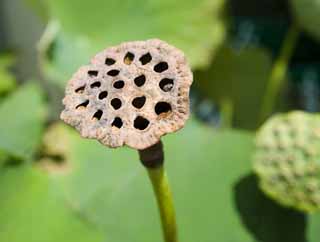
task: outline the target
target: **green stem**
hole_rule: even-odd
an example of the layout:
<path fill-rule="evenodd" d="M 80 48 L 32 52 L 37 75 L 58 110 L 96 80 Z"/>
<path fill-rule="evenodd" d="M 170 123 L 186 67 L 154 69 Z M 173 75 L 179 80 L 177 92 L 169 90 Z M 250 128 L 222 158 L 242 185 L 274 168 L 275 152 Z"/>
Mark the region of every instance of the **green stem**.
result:
<path fill-rule="evenodd" d="M 155 168 L 147 168 L 148 174 L 153 186 L 154 194 L 155 194 L 159 209 L 162 224 L 162 228 L 165 242 L 177 242 L 177 230 L 175 214 L 172 195 L 169 184 L 167 176 L 163 164 Z"/>
<path fill-rule="evenodd" d="M 221 110 L 223 122 L 222 121 L 223 127 L 224 128 L 232 128 L 233 122 L 233 113 L 234 109 L 232 100 L 231 99 L 231 98 L 226 97 L 221 100 Z"/>
<path fill-rule="evenodd" d="M 269 80 L 267 86 L 264 98 L 263 99 L 261 111 L 260 116 L 260 122 L 262 123 L 272 112 L 274 108 L 277 97 L 279 94 L 281 89 L 284 85 L 287 72 L 289 64 L 289 61 L 291 58 L 295 49 L 299 36 L 300 31 L 298 26 L 292 24 L 285 37 L 282 48 L 278 57 L 273 65 Z"/>
<path fill-rule="evenodd" d="M 147 169 L 149 177 L 151 181 L 158 205 L 159 210 L 161 219 L 163 233 L 165 242 L 177 242 L 177 230 L 175 214 L 172 195 L 169 184 L 168 179 L 164 167 L 164 156 L 163 145 L 161 141 L 143 150 L 139 150 L 139 154 L 140 160 L 144 167 Z"/>

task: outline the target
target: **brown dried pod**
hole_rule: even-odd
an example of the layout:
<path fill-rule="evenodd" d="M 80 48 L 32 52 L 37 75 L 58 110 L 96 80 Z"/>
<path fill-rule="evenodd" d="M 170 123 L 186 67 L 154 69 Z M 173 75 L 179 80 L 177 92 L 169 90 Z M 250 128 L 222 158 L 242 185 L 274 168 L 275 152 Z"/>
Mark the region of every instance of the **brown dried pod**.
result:
<path fill-rule="evenodd" d="M 183 127 L 189 115 L 189 91 L 193 79 L 191 70 L 182 51 L 158 39 L 150 39 L 152 40 L 128 42 L 106 49 L 95 56 L 89 65 L 81 67 L 73 76 L 66 87 L 66 95 L 63 101 L 65 108 L 61 114 L 61 118 L 67 123 L 75 127 L 83 137 L 96 139 L 106 146 L 115 147 L 126 145 L 139 150 L 145 149 L 159 142 L 161 136 L 178 130 Z"/>

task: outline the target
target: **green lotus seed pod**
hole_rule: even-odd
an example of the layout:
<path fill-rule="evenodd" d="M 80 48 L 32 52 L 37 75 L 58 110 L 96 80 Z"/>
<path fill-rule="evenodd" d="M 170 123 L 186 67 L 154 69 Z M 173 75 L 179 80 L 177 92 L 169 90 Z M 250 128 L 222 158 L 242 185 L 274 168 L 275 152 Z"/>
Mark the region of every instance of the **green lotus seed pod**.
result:
<path fill-rule="evenodd" d="M 254 170 L 258 176 L 261 189 L 269 196 L 283 205 L 291 207 L 307 212 L 311 212 L 320 209 L 320 115 L 311 114 L 297 111 L 286 114 L 276 115 L 266 122 L 257 133 L 256 138 L 256 147 L 254 157 Z"/>

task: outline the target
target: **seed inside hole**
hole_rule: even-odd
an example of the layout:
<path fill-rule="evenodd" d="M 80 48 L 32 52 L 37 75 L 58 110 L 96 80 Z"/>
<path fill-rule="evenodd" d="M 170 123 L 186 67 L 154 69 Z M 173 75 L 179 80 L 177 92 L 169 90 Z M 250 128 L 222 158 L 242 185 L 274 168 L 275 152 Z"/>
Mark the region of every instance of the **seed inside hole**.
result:
<path fill-rule="evenodd" d="M 95 112 L 93 116 L 93 119 L 97 119 L 100 120 L 103 114 L 103 111 L 101 110 L 99 110 Z"/>
<path fill-rule="evenodd" d="M 146 97 L 144 96 L 140 96 L 142 97 L 137 97 L 133 99 L 132 104 L 134 107 L 139 109 L 143 107 L 146 101 Z"/>
<path fill-rule="evenodd" d="M 89 76 L 92 77 L 98 76 L 98 71 L 96 70 L 89 70 L 88 73 Z"/>
<path fill-rule="evenodd" d="M 148 53 L 144 54 L 144 55 L 140 57 L 139 61 L 140 61 L 142 65 L 144 65 L 148 63 L 152 60 L 152 55 L 151 57 L 150 53 Z"/>
<path fill-rule="evenodd" d="M 107 75 L 112 76 L 117 76 L 118 75 L 120 71 L 115 69 L 112 70 L 111 69 L 108 73 L 107 71 Z"/>
<path fill-rule="evenodd" d="M 134 79 L 134 83 L 139 87 L 143 86 L 146 80 L 146 79 L 145 75 L 141 75 L 139 76 Z"/>
<path fill-rule="evenodd" d="M 111 104 L 114 109 L 116 110 L 120 108 L 121 108 L 122 103 L 120 99 L 119 98 L 115 98 L 111 100 Z"/>
<path fill-rule="evenodd" d="M 173 83 L 173 79 L 165 78 L 161 80 L 159 84 L 159 86 L 164 92 L 168 92 L 172 90 L 174 82 Z"/>
<path fill-rule="evenodd" d="M 123 120 L 122 122 L 121 118 L 117 117 L 113 120 L 112 125 L 113 126 L 114 126 L 120 129 L 123 125 Z"/>
<path fill-rule="evenodd" d="M 160 73 L 168 69 L 168 65 L 167 62 L 162 62 L 158 63 L 158 64 L 154 66 L 154 71 L 158 72 L 159 73 Z"/>
<path fill-rule="evenodd" d="M 81 93 L 79 94 L 83 93 L 86 86 L 84 85 L 80 87 L 75 90 L 76 93 Z"/>
<path fill-rule="evenodd" d="M 150 122 L 148 120 L 141 116 L 138 116 L 134 121 L 134 128 L 141 130 L 145 130 L 148 126 Z"/>
<path fill-rule="evenodd" d="M 77 109 L 81 107 L 85 107 L 84 108 L 88 106 L 89 102 L 89 100 L 87 100 L 82 103 L 76 106 L 76 110 Z"/>
<path fill-rule="evenodd" d="M 134 59 L 134 57 L 135 57 L 133 53 L 129 52 L 127 52 L 124 58 L 124 63 L 128 65 L 130 65 Z"/>
<path fill-rule="evenodd" d="M 90 87 L 93 88 L 98 88 L 102 85 L 101 84 L 100 82 L 95 82 L 91 84 Z"/>
<path fill-rule="evenodd" d="M 118 81 L 116 81 L 113 85 L 114 88 L 119 89 L 123 88 L 125 84 L 124 81 L 120 80 Z"/>
<path fill-rule="evenodd" d="M 99 94 L 98 98 L 101 99 L 103 99 L 107 97 L 108 96 L 108 92 L 107 91 L 103 91 Z"/>
<path fill-rule="evenodd" d="M 155 111 L 157 115 L 160 115 L 161 114 L 170 112 L 172 109 L 170 104 L 166 102 L 158 102 L 155 107 Z"/>
<path fill-rule="evenodd" d="M 105 63 L 106 65 L 110 66 L 114 64 L 115 64 L 116 61 L 114 59 L 110 58 L 106 58 Z"/>

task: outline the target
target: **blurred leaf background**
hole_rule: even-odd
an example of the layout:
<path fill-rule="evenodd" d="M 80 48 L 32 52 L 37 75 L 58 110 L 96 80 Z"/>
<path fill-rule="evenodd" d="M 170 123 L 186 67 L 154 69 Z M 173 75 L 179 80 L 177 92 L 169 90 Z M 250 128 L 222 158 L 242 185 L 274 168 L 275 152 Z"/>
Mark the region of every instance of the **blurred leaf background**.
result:
<path fill-rule="evenodd" d="M 169 176 L 172 184 L 177 211 L 180 241 L 223 242 L 239 241 L 244 242 L 317 242 L 320 235 L 320 214 L 308 215 L 280 206 L 265 196 L 257 187 L 257 178 L 253 175 L 251 162 L 254 134 L 264 120 L 276 112 L 300 109 L 310 112 L 319 112 L 320 38 L 320 0 L 130 0 L 119 1 L 115 0 L 0 0 L 0 241 L 21 242 L 27 241 L 38 242 L 64 241 L 97 242 L 158 242 L 162 241 L 157 209 L 147 177 L 139 163 L 136 152 L 127 148 L 112 150 L 102 146 L 95 141 L 81 139 L 76 132 L 59 121 L 59 113 L 62 109 L 61 100 L 66 82 L 77 68 L 85 63 L 98 51 L 124 41 L 160 38 L 176 46 L 185 52 L 194 72 L 194 84 L 191 91 L 192 116 L 185 129 L 178 133 L 164 137 L 165 151 Z"/>

